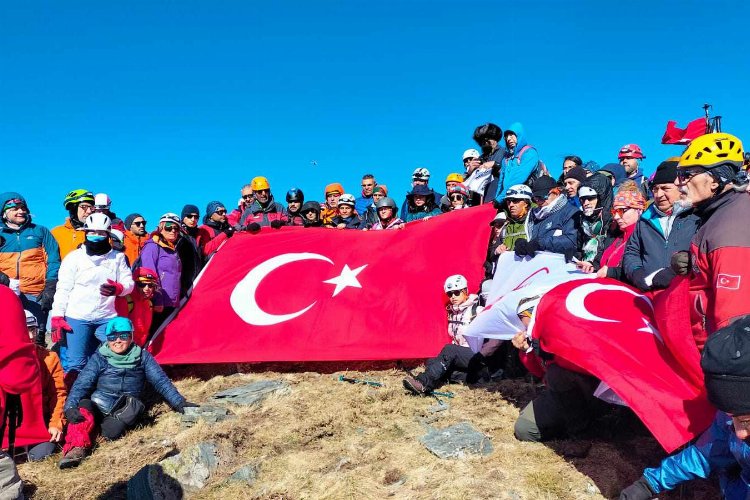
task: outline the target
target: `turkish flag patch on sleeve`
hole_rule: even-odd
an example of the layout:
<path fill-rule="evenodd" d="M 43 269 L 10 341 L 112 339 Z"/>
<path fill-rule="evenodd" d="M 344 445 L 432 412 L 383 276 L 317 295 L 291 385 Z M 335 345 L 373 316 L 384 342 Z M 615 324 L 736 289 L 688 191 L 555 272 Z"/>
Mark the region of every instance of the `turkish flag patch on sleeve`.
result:
<path fill-rule="evenodd" d="M 718 274 L 716 285 L 717 288 L 723 288 L 733 290 L 737 290 L 740 288 L 740 284 L 741 276 L 737 275 L 723 274 Z"/>

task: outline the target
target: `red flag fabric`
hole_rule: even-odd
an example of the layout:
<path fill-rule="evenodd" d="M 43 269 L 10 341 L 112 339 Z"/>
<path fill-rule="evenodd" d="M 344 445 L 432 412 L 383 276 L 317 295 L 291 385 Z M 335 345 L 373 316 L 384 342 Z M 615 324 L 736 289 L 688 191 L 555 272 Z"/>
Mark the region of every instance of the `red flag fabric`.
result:
<path fill-rule="evenodd" d="M 666 322 L 675 321 L 680 325 L 678 315 L 686 316 L 687 308 L 669 312 L 660 308 L 669 303 L 665 300 L 655 314 L 651 301 L 637 290 L 611 279 L 599 279 L 584 282 L 576 281 L 559 285 L 543 297 L 536 312 L 532 335 L 539 339 L 542 349 L 577 365 L 606 383 L 639 417 L 667 452 L 671 452 L 703 432 L 710 424 L 716 411 L 707 400 L 701 376 L 697 376 L 694 353 L 696 345 L 678 341 L 667 342 L 657 328 L 655 317 L 665 313 Z M 689 327 L 678 332 L 674 327 L 669 330 L 670 334 L 690 337 L 689 319 L 685 319 Z M 688 349 L 688 352 L 672 352 L 671 349 Z M 681 360 L 693 360 L 684 365 Z"/>
<path fill-rule="evenodd" d="M 159 363 L 166 364 L 284 361 L 380 360 L 434 357 L 448 340 L 443 284 L 449 275 L 462 274 L 467 278 L 470 290 L 478 290 L 490 229 L 488 223 L 496 213 L 490 204 L 409 223 L 401 230 L 367 231 L 285 227 L 280 229 L 265 228 L 258 234 L 238 233 L 219 250 L 198 279 L 191 297 L 164 331 L 155 336 L 149 348 Z"/>
<path fill-rule="evenodd" d="M 666 129 L 662 139 L 662 144 L 671 144 L 686 145 L 696 138 L 707 133 L 706 120 L 705 118 L 699 118 L 690 122 L 685 129 L 681 129 L 676 126 L 676 121 L 668 121 Z"/>

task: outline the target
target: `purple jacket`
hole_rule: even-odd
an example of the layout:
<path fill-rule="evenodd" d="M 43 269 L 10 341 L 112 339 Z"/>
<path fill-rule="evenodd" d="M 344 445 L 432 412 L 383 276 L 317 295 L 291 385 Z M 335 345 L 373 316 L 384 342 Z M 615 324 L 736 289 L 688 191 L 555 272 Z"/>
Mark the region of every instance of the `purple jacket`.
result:
<path fill-rule="evenodd" d="M 140 257 L 141 266 L 156 271 L 160 279 L 161 293 L 164 306 L 169 307 L 175 307 L 179 304 L 180 296 L 180 288 L 181 262 L 174 249 L 171 249 L 158 243 L 153 238 L 159 239 L 159 235 L 155 235 L 146 241 L 142 249 Z"/>

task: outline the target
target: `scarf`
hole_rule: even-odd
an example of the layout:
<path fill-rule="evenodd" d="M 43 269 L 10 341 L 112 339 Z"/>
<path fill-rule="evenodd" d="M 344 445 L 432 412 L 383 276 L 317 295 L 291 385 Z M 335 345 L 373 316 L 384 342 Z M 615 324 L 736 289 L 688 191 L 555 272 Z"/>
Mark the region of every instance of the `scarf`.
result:
<path fill-rule="evenodd" d="M 620 266 L 624 252 L 625 246 L 629 238 L 635 230 L 637 224 L 633 224 L 626 228 L 621 236 L 617 237 L 603 252 L 601 260 L 601 267 L 607 266 L 610 267 L 616 267 Z"/>
<path fill-rule="evenodd" d="M 99 256 L 104 255 L 109 252 L 112 248 L 108 237 L 100 241 L 95 242 L 88 240 L 89 239 L 84 240 L 84 245 L 87 255 L 94 256 Z"/>
<path fill-rule="evenodd" d="M 567 199 L 564 195 L 560 194 L 556 199 L 549 204 L 542 207 L 538 207 L 532 210 L 535 221 L 541 221 L 545 219 L 554 213 L 564 208 L 568 204 Z"/>
<path fill-rule="evenodd" d="M 107 343 L 101 345 L 98 351 L 106 360 L 111 365 L 117 368 L 126 369 L 132 369 L 140 363 L 142 354 L 142 348 L 135 344 L 132 344 L 129 350 L 122 354 L 117 354 L 112 351 Z"/>

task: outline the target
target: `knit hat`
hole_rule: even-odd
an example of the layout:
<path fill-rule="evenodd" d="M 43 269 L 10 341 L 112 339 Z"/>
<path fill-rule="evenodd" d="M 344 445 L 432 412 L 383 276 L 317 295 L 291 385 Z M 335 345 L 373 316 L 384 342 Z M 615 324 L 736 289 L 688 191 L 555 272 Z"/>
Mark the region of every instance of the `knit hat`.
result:
<path fill-rule="evenodd" d="M 641 210 L 645 209 L 645 200 L 641 193 L 637 191 L 625 190 L 621 189 L 615 196 L 612 206 L 614 208 L 633 208 Z"/>
<path fill-rule="evenodd" d="M 187 215 L 192 214 L 199 214 L 199 210 L 197 206 L 192 204 L 186 204 L 182 209 L 180 216 L 180 221 L 182 221 Z"/>
<path fill-rule="evenodd" d="M 709 400 L 720 410 L 735 415 L 745 415 L 750 414 L 750 315 L 746 315 L 709 336 L 702 353 L 701 366 L 704 373 L 705 383 Z M 739 279 L 739 277 L 722 278 L 718 279 Z"/>
<path fill-rule="evenodd" d="M 550 190 L 557 187 L 557 183 L 552 177 L 544 175 L 537 178 L 534 182 L 532 196 L 539 196 L 543 197 L 548 195 Z"/>
<path fill-rule="evenodd" d="M 129 229 L 135 219 L 139 217 L 144 217 L 140 214 L 137 213 L 133 213 L 129 215 L 124 219 L 124 225 L 126 229 Z"/>
<path fill-rule="evenodd" d="M 570 178 L 575 179 L 582 183 L 586 180 L 587 176 L 586 175 L 586 171 L 582 168 L 584 167 L 576 166 L 572 168 L 565 174 L 564 179 L 568 179 Z"/>
<path fill-rule="evenodd" d="M 224 204 L 218 201 L 212 201 L 208 203 L 206 210 L 206 216 L 210 217 L 212 215 L 219 209 L 221 208 L 225 208 Z"/>
<path fill-rule="evenodd" d="M 134 328 L 133 324 L 130 319 L 123 317 L 116 317 L 109 320 L 106 325 L 105 330 L 105 335 L 118 332 L 133 332 Z"/>
<path fill-rule="evenodd" d="M 373 189 L 373 194 L 378 193 L 382 194 L 387 197 L 388 192 L 387 188 L 384 184 L 380 184 Z"/>
<path fill-rule="evenodd" d="M 674 184 L 677 176 L 677 165 L 679 161 L 679 157 L 672 157 L 659 164 L 651 181 L 651 185 L 666 184 Z"/>

